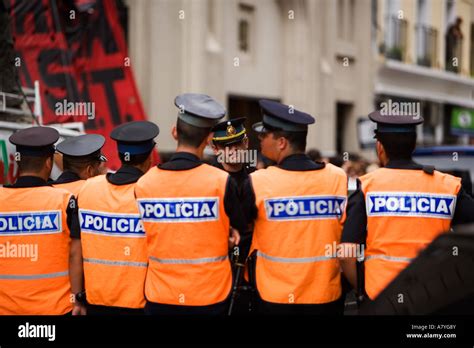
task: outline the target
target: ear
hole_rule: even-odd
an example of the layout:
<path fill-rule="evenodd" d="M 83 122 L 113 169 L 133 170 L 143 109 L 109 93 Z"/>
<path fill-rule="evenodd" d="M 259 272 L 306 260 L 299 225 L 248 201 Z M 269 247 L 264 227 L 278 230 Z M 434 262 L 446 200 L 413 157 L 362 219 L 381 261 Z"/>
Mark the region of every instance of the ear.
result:
<path fill-rule="evenodd" d="M 53 155 L 54 157 L 54 162 L 56 165 L 60 170 L 61 171 L 63 171 L 63 157 L 61 153 L 57 152 Z"/>
<path fill-rule="evenodd" d="M 54 163 L 54 158 L 55 157 L 51 156 L 46 159 L 45 164 L 46 170 L 50 173 L 51 173 Z"/>
<path fill-rule="evenodd" d="M 378 156 L 380 160 L 383 158 L 387 157 L 386 156 L 384 148 L 381 142 L 377 140 L 376 145 L 377 156 Z"/>
<path fill-rule="evenodd" d="M 282 151 L 286 149 L 288 145 L 288 141 L 287 139 L 283 137 L 279 137 L 277 140 L 277 145 L 279 150 Z"/>
<path fill-rule="evenodd" d="M 176 125 L 174 125 L 171 131 L 172 136 L 176 141 L 178 140 L 178 136 L 177 129 Z"/>
<path fill-rule="evenodd" d="M 217 155 L 219 151 L 219 150 L 215 144 L 211 141 L 210 143 L 210 147 L 211 147 L 215 155 Z"/>
<path fill-rule="evenodd" d="M 149 170 L 152 166 L 153 160 L 153 151 L 151 151 L 146 161 L 145 160 L 146 164 L 146 168 L 145 172 Z"/>
<path fill-rule="evenodd" d="M 213 135 L 214 133 L 212 132 L 210 133 L 209 133 L 207 137 L 204 139 L 203 144 L 200 144 L 205 147 L 209 145 L 210 146 L 212 146 L 212 141 Z"/>
<path fill-rule="evenodd" d="M 95 166 L 91 164 L 88 164 L 86 168 L 86 174 L 87 178 L 91 178 L 91 177 L 95 176 L 98 171 L 99 168 L 97 166 L 97 171 L 95 170 Z"/>
<path fill-rule="evenodd" d="M 211 144 L 212 142 L 212 140 L 214 136 L 214 132 L 210 132 L 207 138 L 207 142 Z"/>

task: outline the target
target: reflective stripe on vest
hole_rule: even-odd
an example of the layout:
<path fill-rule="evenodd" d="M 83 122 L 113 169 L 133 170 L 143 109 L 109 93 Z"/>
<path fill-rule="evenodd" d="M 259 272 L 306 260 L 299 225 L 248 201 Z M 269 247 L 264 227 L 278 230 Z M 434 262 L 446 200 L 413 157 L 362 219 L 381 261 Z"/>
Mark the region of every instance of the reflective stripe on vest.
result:
<path fill-rule="evenodd" d="M 122 261 L 115 261 L 99 259 L 85 258 L 82 260 L 87 263 L 100 264 L 104 265 L 117 266 L 141 267 L 147 267 L 149 263 L 143 262 Z"/>
<path fill-rule="evenodd" d="M 68 271 L 63 271 L 65 272 L 60 272 L 45 274 L 22 275 L 4 274 L 0 274 L 0 279 L 12 279 L 25 280 L 44 279 L 61 277 L 70 275 Z"/>
<path fill-rule="evenodd" d="M 456 200 L 460 187 L 460 179 L 452 176 L 435 171 L 432 176 L 420 170 L 397 169 L 381 168 L 360 178 L 365 199 L 367 214 L 367 235 L 365 255 L 365 291 L 372 300 L 434 239 L 440 234 L 449 230 L 456 205 Z"/>
<path fill-rule="evenodd" d="M 228 257 L 228 255 L 223 255 L 223 256 L 207 258 L 189 259 L 162 259 L 151 256 L 150 260 L 160 263 L 165 264 L 199 264 L 216 262 L 220 262 L 226 260 Z"/>
<path fill-rule="evenodd" d="M 228 175 L 225 171 L 203 164 L 192 169 L 177 171 L 163 170 L 157 167 L 151 169 L 137 182 L 135 193 L 146 233 L 150 260 L 145 287 L 146 300 L 157 303 L 176 305 L 205 306 L 214 304 L 224 301 L 230 293 L 232 279 L 230 263 L 227 256 L 228 252 L 229 220 L 225 212 L 223 201 Z"/>
<path fill-rule="evenodd" d="M 364 260 L 380 259 L 388 261 L 399 262 L 410 262 L 414 259 L 413 258 L 401 257 L 397 257 L 385 255 L 370 255 L 366 257 L 365 258 Z"/>
<path fill-rule="evenodd" d="M 87 180 L 77 180 L 75 181 L 66 183 L 54 184 L 53 187 L 65 189 L 71 193 L 77 198 L 79 192 L 86 181 Z"/>
<path fill-rule="evenodd" d="M 71 289 L 68 275 L 70 234 L 67 224 L 67 217 L 66 212 L 71 195 L 68 191 L 50 186 L 15 188 L 0 188 L 0 245 L 12 247 L 16 246 L 18 255 L 2 255 L 0 266 L 0 315 L 62 315 L 72 311 L 72 304 L 70 300 Z M 34 252 L 35 256 L 27 255 Z"/>
<path fill-rule="evenodd" d="M 134 195 L 134 183 L 125 185 L 114 185 L 108 182 L 104 174 L 93 178 L 88 179 L 79 193 L 78 200 L 81 230 L 82 235 L 81 239 L 84 258 L 84 268 L 85 286 L 88 302 L 95 305 L 110 306 L 129 308 L 143 308 L 145 304 L 144 291 L 144 285 L 148 261 L 145 235 Z"/>
<path fill-rule="evenodd" d="M 316 262 L 327 261 L 335 258 L 334 257 L 320 256 L 312 257 L 294 258 L 290 258 L 276 257 L 265 254 L 261 251 L 257 251 L 257 256 L 262 257 L 268 260 L 276 262 L 287 263 L 311 263 Z"/>
<path fill-rule="evenodd" d="M 262 299 L 269 302 L 284 304 L 320 304 L 335 301 L 341 296 L 340 274 L 338 260 L 332 256 L 336 251 L 327 257 L 326 248 L 340 243 L 345 203 L 347 195 L 347 177 L 343 170 L 330 164 L 321 170 L 307 171 L 289 171 L 273 167 L 251 173 L 251 179 L 255 193 L 258 215 L 255 224 L 251 250 L 257 250 L 256 277 L 257 288 Z"/>

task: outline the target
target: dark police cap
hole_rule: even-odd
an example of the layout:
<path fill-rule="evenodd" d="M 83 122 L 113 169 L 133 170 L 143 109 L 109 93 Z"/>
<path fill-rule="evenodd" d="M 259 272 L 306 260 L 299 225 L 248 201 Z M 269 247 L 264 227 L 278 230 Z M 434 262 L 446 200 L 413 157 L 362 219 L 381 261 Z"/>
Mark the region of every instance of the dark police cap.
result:
<path fill-rule="evenodd" d="M 111 131 L 110 137 L 117 142 L 119 152 L 124 154 L 127 153 L 131 155 L 145 154 L 151 151 L 155 145 L 154 139 L 159 133 L 159 127 L 154 123 L 147 121 L 133 121 L 118 126 Z"/>
<path fill-rule="evenodd" d="M 177 96 L 175 99 L 175 104 L 180 110 L 178 118 L 191 125 L 202 128 L 209 128 L 214 126 L 217 122 L 219 120 L 225 116 L 226 110 L 223 106 L 211 97 L 203 94 L 190 93 L 186 93 Z"/>
<path fill-rule="evenodd" d="M 369 114 L 369 119 L 378 124 L 377 125 L 376 133 L 407 133 L 416 132 L 416 126 L 420 124 L 424 121 L 423 117 L 419 115 L 391 114 L 386 114 L 381 111 L 377 110 Z"/>
<path fill-rule="evenodd" d="M 271 130 L 280 130 L 292 132 L 299 132 L 306 131 L 309 124 L 313 124 L 315 120 L 311 115 L 297 110 L 287 105 L 269 100 L 260 100 L 259 104 L 261 108 L 263 116 L 263 120 L 253 125 L 254 130 L 259 133 Z"/>
<path fill-rule="evenodd" d="M 246 117 L 241 117 L 225 121 L 219 123 L 212 128 L 212 130 L 214 133 L 213 137 L 213 141 L 218 144 L 225 146 L 237 143 L 241 141 L 245 138 L 246 134 L 246 130 L 244 124 Z"/>
<path fill-rule="evenodd" d="M 37 127 L 31 127 L 20 130 L 14 133 L 9 137 L 9 141 L 16 146 L 16 150 L 20 153 L 27 156 L 47 156 L 55 153 L 54 144 L 59 138 L 59 133 L 55 128 L 39 126 Z"/>
<path fill-rule="evenodd" d="M 105 138 L 101 135 L 95 134 L 86 134 L 75 137 L 72 137 L 67 139 L 60 143 L 56 146 L 56 150 L 66 156 L 88 159 L 97 159 L 105 162 L 106 160 L 105 156 L 102 155 L 100 151 L 103 146 L 105 142 Z"/>

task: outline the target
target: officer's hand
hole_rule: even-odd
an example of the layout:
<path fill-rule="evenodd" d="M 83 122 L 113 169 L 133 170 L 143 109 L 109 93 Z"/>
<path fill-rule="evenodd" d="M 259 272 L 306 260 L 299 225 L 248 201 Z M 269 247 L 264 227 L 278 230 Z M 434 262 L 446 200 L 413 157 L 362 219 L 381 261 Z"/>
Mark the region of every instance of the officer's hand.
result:
<path fill-rule="evenodd" d="M 72 314 L 73 316 L 80 315 L 86 315 L 87 313 L 87 311 L 85 305 L 77 303 L 73 306 Z"/>
<path fill-rule="evenodd" d="M 240 241 L 240 235 L 237 229 L 231 228 L 231 234 L 229 238 L 229 249 L 233 248 L 235 245 L 239 245 Z"/>

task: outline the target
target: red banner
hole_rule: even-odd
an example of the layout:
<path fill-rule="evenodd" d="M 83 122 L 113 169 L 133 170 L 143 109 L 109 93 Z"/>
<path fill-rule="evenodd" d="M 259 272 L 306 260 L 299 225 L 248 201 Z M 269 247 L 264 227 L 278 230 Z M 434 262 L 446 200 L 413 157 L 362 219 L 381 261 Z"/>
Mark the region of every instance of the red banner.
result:
<path fill-rule="evenodd" d="M 108 138 L 103 150 L 109 159 L 109 167 L 116 170 L 119 165 L 115 143 L 107 137 L 115 126 L 128 121 L 146 119 L 143 107 L 134 80 L 123 32 L 114 0 L 95 1 L 17 0 L 10 0 L 11 21 L 17 54 L 16 64 L 19 68 L 22 85 L 33 87 L 35 79 L 40 81 L 44 124 L 84 121 L 87 132 L 101 134 Z"/>

